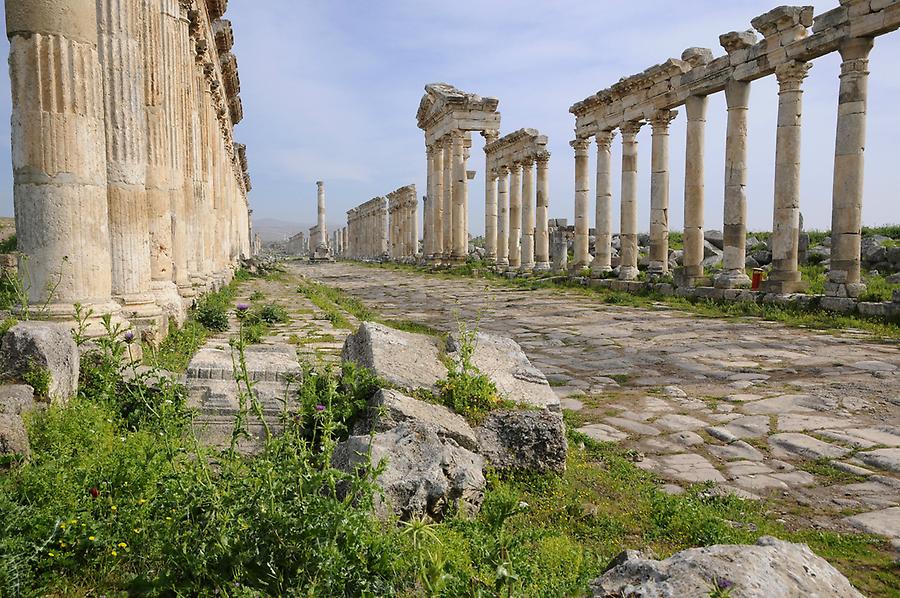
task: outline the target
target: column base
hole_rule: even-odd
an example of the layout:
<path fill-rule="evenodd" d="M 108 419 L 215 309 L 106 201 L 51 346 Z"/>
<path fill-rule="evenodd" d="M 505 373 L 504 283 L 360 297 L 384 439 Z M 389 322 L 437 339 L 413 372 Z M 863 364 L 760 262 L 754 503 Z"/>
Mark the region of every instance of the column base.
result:
<path fill-rule="evenodd" d="M 167 316 L 169 321 L 174 323 L 179 327 L 183 325 L 187 316 L 187 309 L 177 286 L 173 281 L 153 281 L 151 284 L 151 293 L 155 298 L 155 302 Z"/>
<path fill-rule="evenodd" d="M 676 286 L 683 287 L 695 287 L 703 278 L 703 270 L 702 266 L 684 266 L 676 269 L 673 275 Z"/>
<path fill-rule="evenodd" d="M 638 277 L 639 273 L 639 268 L 632 266 L 620 266 L 618 276 L 619 280 L 634 280 Z"/>
<path fill-rule="evenodd" d="M 162 341 L 168 331 L 168 316 L 156 302 L 156 299 L 152 293 L 135 294 L 113 297 L 121 306 L 122 315 L 140 334 L 143 339 L 155 345 Z"/>
<path fill-rule="evenodd" d="M 725 289 L 749 288 L 751 284 L 751 280 L 743 270 L 725 270 L 714 277 L 714 288 Z"/>
<path fill-rule="evenodd" d="M 830 297 L 847 298 L 851 298 L 855 299 L 861 296 L 865 291 L 867 287 L 864 283 L 848 283 L 844 282 L 840 283 L 827 281 L 824 286 L 824 294 Z"/>
<path fill-rule="evenodd" d="M 533 262 L 531 263 L 527 263 L 523 264 L 519 267 L 519 271 L 524 273 L 528 273 L 532 272 L 535 268 L 535 264 Z"/>
<path fill-rule="evenodd" d="M 602 266 L 596 258 L 595 259 L 591 266 L 591 278 L 606 278 L 613 269 L 611 265 L 603 264 Z"/>
<path fill-rule="evenodd" d="M 551 270 L 551 265 L 549 261 L 545 262 L 536 262 L 534 266 L 534 272 L 547 272 Z"/>
<path fill-rule="evenodd" d="M 782 294 L 788 294 L 802 292 L 809 286 L 806 283 L 799 280 L 786 280 L 770 279 L 762 282 L 762 290 L 767 293 Z"/>
<path fill-rule="evenodd" d="M 110 316 L 110 322 L 112 326 L 120 325 L 127 328 L 128 322 L 122 318 L 121 307 L 118 303 L 111 299 L 110 300 L 91 303 L 81 303 L 82 323 L 85 327 L 84 334 L 86 338 L 97 338 L 107 334 L 103 321 L 103 316 Z M 33 305 L 28 308 L 40 307 L 42 318 L 71 325 L 73 329 L 77 326 L 76 311 L 74 304 L 64 303 L 55 303 L 44 306 L 43 304 L 39 306 Z M 12 313 L 21 313 L 21 309 L 17 309 Z"/>

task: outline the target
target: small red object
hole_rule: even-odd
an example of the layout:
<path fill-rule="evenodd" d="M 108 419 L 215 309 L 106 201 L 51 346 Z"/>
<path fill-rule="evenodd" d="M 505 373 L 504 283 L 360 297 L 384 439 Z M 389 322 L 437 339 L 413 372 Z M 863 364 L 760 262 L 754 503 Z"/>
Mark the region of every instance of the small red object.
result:
<path fill-rule="evenodd" d="M 89 491 L 90 495 L 94 498 L 97 498 L 99 495 L 99 491 L 96 487 L 92 487 Z"/>
<path fill-rule="evenodd" d="M 764 278 L 764 270 L 760 268 L 754 268 L 752 273 L 751 290 L 755 291 L 760 289 L 762 282 Z"/>

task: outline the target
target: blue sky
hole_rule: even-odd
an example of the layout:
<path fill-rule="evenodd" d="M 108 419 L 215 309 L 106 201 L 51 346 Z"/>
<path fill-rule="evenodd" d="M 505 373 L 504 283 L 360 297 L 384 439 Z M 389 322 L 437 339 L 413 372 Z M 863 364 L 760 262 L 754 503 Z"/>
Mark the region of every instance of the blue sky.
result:
<path fill-rule="evenodd" d="M 344 223 L 346 209 L 411 182 L 425 193 L 425 142 L 414 117 L 425 83 L 448 82 L 464 90 L 499 98 L 503 133 L 531 126 L 549 136 L 551 153 L 551 216 L 573 219 L 574 159 L 569 143 L 575 122 L 567 107 L 626 76 L 681 53 L 688 46 L 706 46 L 721 56 L 718 34 L 749 28 L 750 19 L 776 6 L 774 1 L 691 0 L 677 3 L 660 1 L 512 0 L 378 0 L 230 0 L 228 16 L 234 23 L 245 119 L 236 129 L 236 139 L 247 144 L 254 187 L 250 197 L 256 217 L 309 224 L 315 219 L 317 179 L 326 180 L 329 224 Z M 896 142 L 900 127 L 896 98 L 900 96 L 900 33 L 879 38 L 872 53 L 864 223 L 900 222 L 900 172 Z M 802 209 L 808 229 L 830 226 L 831 185 L 839 67 L 837 55 L 818 58 L 804 87 Z M 752 84 L 749 143 L 749 228 L 771 228 L 777 86 L 773 76 Z M 710 97 L 706 143 L 706 227 L 721 228 L 726 110 L 723 93 Z M 671 227 L 678 230 L 682 222 L 685 117 L 683 109 L 671 129 Z M 483 157 L 481 136 L 475 136 L 469 168 L 478 171 L 470 186 L 470 221 L 475 234 L 483 230 Z M 642 231 L 648 229 L 650 126 L 639 133 L 640 215 Z M 0 214 L 12 214 L 9 144 L 0 145 Z M 9 91 L 6 77 L 0 79 L 0 138 L 9 138 Z M 817 14 L 837 5 L 837 0 L 813 1 Z M 613 169 L 619 169 L 620 144 L 613 147 Z"/>

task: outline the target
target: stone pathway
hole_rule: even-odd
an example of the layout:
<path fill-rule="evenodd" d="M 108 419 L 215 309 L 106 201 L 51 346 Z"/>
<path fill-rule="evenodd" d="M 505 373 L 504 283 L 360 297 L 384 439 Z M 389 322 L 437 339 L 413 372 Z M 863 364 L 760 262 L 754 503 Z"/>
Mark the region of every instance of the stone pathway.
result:
<path fill-rule="evenodd" d="M 680 492 L 686 483 L 711 482 L 741 497 L 771 499 L 774 511 L 789 520 L 834 529 L 855 529 L 887 535 L 900 551 L 900 351 L 896 343 L 871 342 L 863 332 L 823 333 L 764 321 L 705 318 L 674 310 L 662 304 L 646 309 L 612 306 L 573 290 L 523 290 L 481 281 L 379 269 L 348 263 L 312 265 L 297 263 L 288 264 L 291 274 L 305 276 L 349 292 L 385 316 L 422 322 L 438 328 L 453 329 L 458 319 L 519 341 L 534 364 L 547 375 L 566 408 L 573 411 L 583 433 L 599 440 L 619 443 L 633 450 L 638 466 L 660 475 L 668 492 Z"/>

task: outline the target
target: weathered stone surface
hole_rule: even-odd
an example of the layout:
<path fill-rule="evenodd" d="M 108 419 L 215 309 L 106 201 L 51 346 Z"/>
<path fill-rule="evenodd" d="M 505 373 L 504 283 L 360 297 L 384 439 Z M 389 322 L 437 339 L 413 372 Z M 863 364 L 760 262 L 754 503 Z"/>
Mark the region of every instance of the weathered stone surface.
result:
<path fill-rule="evenodd" d="M 49 375 L 48 398 L 55 402 L 63 402 L 76 394 L 78 387 L 80 353 L 72 337 L 69 327 L 63 324 L 33 321 L 27 321 L 15 325 L 4 335 L 0 347 L 0 373 L 8 379 L 27 381 L 26 377 L 37 372 L 45 372 Z"/>
<path fill-rule="evenodd" d="M 533 366 L 518 343 L 510 338 L 478 332 L 475 339 L 475 348 L 472 360 L 478 369 L 495 383 L 501 396 L 518 404 L 559 411 L 559 398 L 553 391 L 543 373 Z M 452 334 L 448 341 L 448 353 L 452 358 L 457 351 L 459 338 Z"/>
<path fill-rule="evenodd" d="M 863 452 L 857 455 L 860 460 L 867 465 L 900 474 L 900 448 L 886 448 Z"/>
<path fill-rule="evenodd" d="M 699 455 L 691 453 L 682 453 L 684 454 L 664 455 L 657 458 L 658 467 L 653 469 L 659 474 L 669 478 L 687 482 L 726 482 L 725 478 L 711 463 Z"/>
<path fill-rule="evenodd" d="M 357 331 L 346 339 L 342 354 L 342 360 L 354 362 L 371 370 L 375 375 L 400 388 L 410 390 L 421 388 L 435 390 L 437 381 L 445 377 L 447 373 L 446 367 L 440 362 L 440 354 L 436 338 L 425 335 L 410 333 L 393 329 L 383 325 L 371 322 L 363 322 Z"/>
<path fill-rule="evenodd" d="M 849 450 L 823 442 L 805 434 L 797 433 L 779 433 L 769 437 L 768 442 L 776 455 L 785 457 L 813 459 L 826 458 L 837 458 L 847 454 Z"/>
<path fill-rule="evenodd" d="M 597 441 L 604 442 L 619 442 L 628 438 L 628 434 L 610 426 L 603 424 L 590 424 L 576 429 L 579 432 Z"/>
<path fill-rule="evenodd" d="M 383 472 L 376 481 L 384 489 L 384 499 L 376 494 L 376 511 L 382 514 L 393 512 L 406 519 L 415 516 L 426 515 L 438 521 L 458 507 L 463 513 L 477 511 L 483 499 L 485 480 L 482 473 L 483 463 L 482 457 L 460 446 L 450 438 L 441 438 L 434 427 L 417 422 L 407 421 L 388 431 L 369 436 L 352 436 L 337 446 L 333 458 L 333 465 L 342 470 L 350 472 L 365 467 L 370 457 L 372 464 L 387 463 Z"/>
<path fill-rule="evenodd" d="M 542 472 L 551 471 L 563 472 L 566 467 L 567 443 L 564 423 L 560 414 L 543 410 L 497 410 L 488 414 L 475 430 L 478 440 L 478 452 L 484 457 L 488 464 L 500 470 L 522 470 Z"/>
<path fill-rule="evenodd" d="M 0 456 L 6 456 L 19 455 L 27 458 L 30 453 L 29 439 L 22 418 L 18 415 L 7 413 L 0 413 Z"/>
<path fill-rule="evenodd" d="M 5 414 L 20 415 L 35 408 L 34 394 L 34 390 L 31 386 L 22 384 L 9 384 L 5 385 L 0 385 L 0 414 L 7 413 Z"/>
<path fill-rule="evenodd" d="M 640 596 L 664 598 L 706 597 L 715 586 L 715 579 L 731 581 L 730 595 L 736 598 L 787 598 L 797 596 L 834 596 L 862 598 L 862 594 L 855 590 L 846 578 L 826 561 L 816 555 L 805 545 L 785 542 L 769 537 L 763 537 L 754 545 L 719 545 L 682 551 L 662 561 L 641 558 L 634 554 L 627 555 L 590 585 L 594 598 L 611 598 L 623 596 Z"/>
<path fill-rule="evenodd" d="M 463 417 L 442 406 L 418 400 L 391 389 L 380 389 L 373 396 L 369 403 L 367 416 L 355 424 L 353 432 L 357 435 L 365 435 L 371 432 L 385 432 L 395 427 L 402 422 L 412 421 L 433 427 L 440 438 L 450 438 L 466 450 L 477 451 L 478 443 L 475 433 Z"/>
<path fill-rule="evenodd" d="M 882 535 L 892 538 L 900 538 L 900 507 L 892 507 L 882 510 L 860 514 L 846 518 L 845 521 L 851 525 L 867 533 Z"/>

